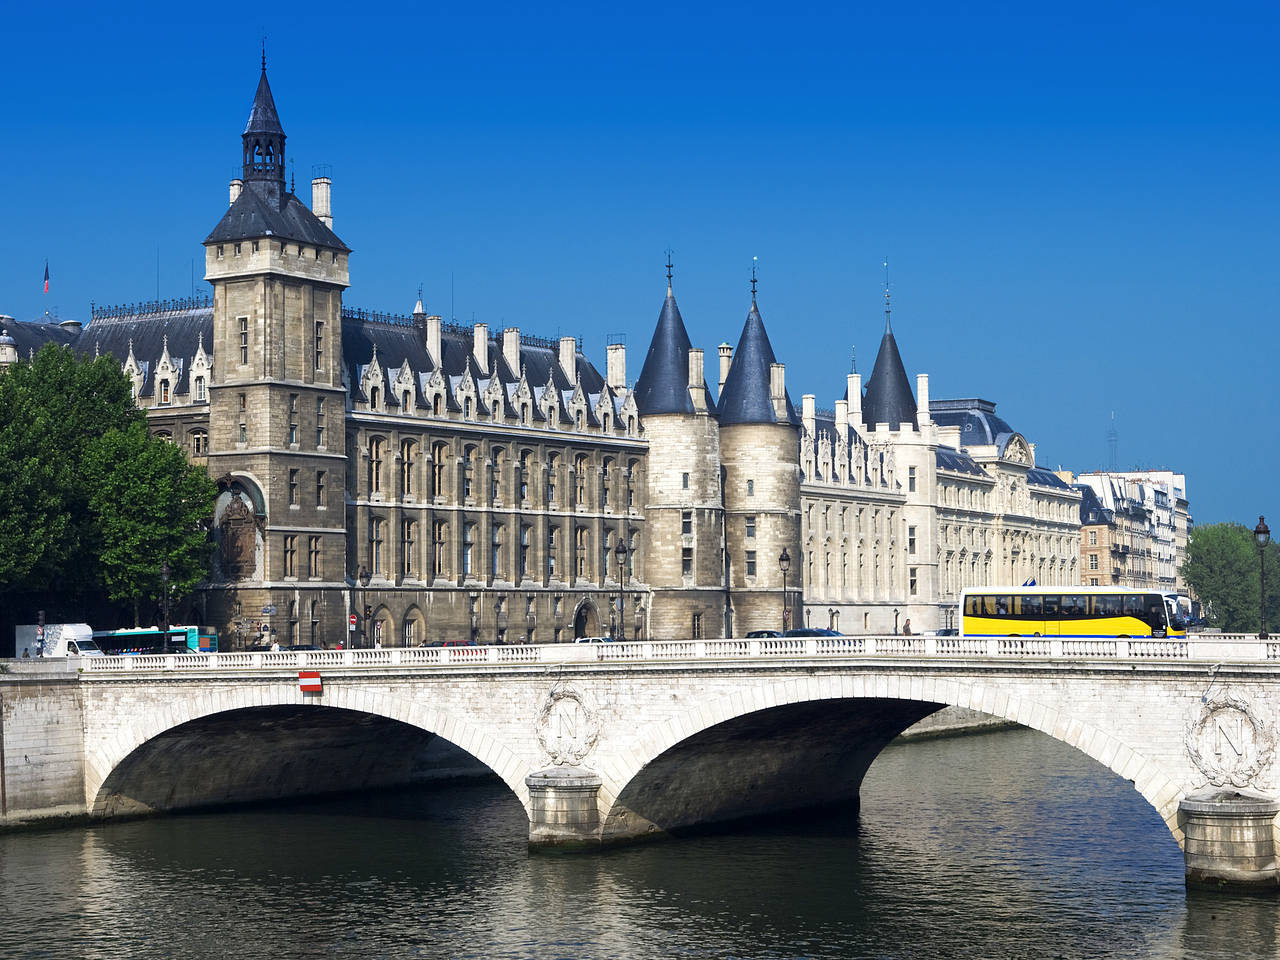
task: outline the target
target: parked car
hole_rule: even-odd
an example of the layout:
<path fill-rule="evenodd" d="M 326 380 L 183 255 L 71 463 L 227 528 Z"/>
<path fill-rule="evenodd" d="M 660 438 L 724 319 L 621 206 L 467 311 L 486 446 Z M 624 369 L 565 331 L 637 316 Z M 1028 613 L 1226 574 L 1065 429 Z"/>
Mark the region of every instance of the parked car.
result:
<path fill-rule="evenodd" d="M 778 630 L 765 629 L 750 631 L 746 634 L 746 639 L 778 638 L 783 636 L 783 632 Z"/>
<path fill-rule="evenodd" d="M 958 628 L 941 628 L 936 631 L 935 635 L 941 637 L 959 636 Z"/>
<path fill-rule="evenodd" d="M 599 636 L 595 637 L 576 637 L 574 640 L 575 643 L 596 643 L 613 642 L 614 638 L 609 636 Z"/>
<path fill-rule="evenodd" d="M 786 631 L 784 635 L 786 637 L 843 637 L 844 635 L 834 630 L 819 628 L 798 628 Z"/>

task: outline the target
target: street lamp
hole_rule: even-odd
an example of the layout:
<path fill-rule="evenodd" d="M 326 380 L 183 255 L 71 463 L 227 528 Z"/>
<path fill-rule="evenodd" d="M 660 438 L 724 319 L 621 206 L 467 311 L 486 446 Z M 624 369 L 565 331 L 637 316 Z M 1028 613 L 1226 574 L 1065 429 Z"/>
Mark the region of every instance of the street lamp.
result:
<path fill-rule="evenodd" d="M 787 631 L 790 617 L 789 613 L 787 589 L 787 575 L 789 571 L 791 563 L 791 558 L 785 546 L 778 558 L 779 567 L 782 574 L 783 586 L 783 591 L 782 630 L 784 634 Z"/>
<path fill-rule="evenodd" d="M 367 594 L 371 576 L 370 571 L 362 564 L 357 575 L 363 591 L 363 605 L 361 625 L 361 647 L 368 647 L 368 623 L 371 617 L 371 607 L 369 603 Z"/>
<path fill-rule="evenodd" d="M 1269 639 L 1267 628 L 1266 612 L 1267 600 L 1265 590 L 1265 549 L 1270 540 L 1270 531 L 1265 522 L 1265 518 L 1260 515 L 1258 524 L 1255 528 L 1254 533 L 1259 548 L 1260 564 L 1260 592 L 1261 626 L 1259 638 L 1265 640 Z"/>
<path fill-rule="evenodd" d="M 626 561 L 628 550 L 624 537 L 619 537 L 615 547 L 615 554 L 617 561 L 619 587 L 617 621 L 618 626 L 616 639 L 620 641 L 625 640 L 624 599 L 623 589 L 625 588 L 627 578 Z"/>

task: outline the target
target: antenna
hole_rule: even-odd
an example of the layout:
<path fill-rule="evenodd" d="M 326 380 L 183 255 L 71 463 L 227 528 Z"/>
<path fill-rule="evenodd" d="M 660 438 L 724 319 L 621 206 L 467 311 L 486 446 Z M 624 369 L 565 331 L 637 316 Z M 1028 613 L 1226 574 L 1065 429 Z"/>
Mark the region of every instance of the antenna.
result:
<path fill-rule="evenodd" d="M 1109 446 L 1110 458 L 1110 472 L 1114 473 L 1118 471 L 1118 448 L 1119 434 L 1115 424 L 1115 411 L 1111 411 L 1111 425 L 1107 432 L 1107 441 Z"/>
<path fill-rule="evenodd" d="M 884 286 L 884 295 L 886 324 L 885 333 L 891 333 L 891 306 L 890 295 L 889 264 L 886 256 L 883 263 L 885 273 Z"/>

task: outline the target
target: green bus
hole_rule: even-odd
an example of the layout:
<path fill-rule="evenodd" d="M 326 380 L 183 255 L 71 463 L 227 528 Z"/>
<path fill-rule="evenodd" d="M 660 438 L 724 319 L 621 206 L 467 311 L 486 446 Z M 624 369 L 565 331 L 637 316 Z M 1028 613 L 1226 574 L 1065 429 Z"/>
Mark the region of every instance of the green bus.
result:
<path fill-rule="evenodd" d="M 147 655 L 201 653 L 215 653 L 218 649 L 218 638 L 216 629 L 208 627 L 172 625 L 166 633 L 157 626 L 93 632 L 93 639 L 105 655 Z"/>

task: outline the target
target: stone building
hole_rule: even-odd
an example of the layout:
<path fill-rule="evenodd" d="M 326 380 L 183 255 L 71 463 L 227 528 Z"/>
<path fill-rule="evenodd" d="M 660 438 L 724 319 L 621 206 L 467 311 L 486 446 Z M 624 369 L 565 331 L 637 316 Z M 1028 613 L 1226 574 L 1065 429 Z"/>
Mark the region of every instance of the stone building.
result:
<path fill-rule="evenodd" d="M 1081 493 L 1035 463 L 1035 448 L 981 400 L 930 401 L 927 375 L 909 381 L 888 316 L 871 378 L 851 374 L 832 410 L 819 410 L 811 393 L 795 408 L 766 331 L 754 288 L 738 344 L 720 344 L 714 390 L 676 304 L 668 262 L 666 295 L 637 380 L 628 382 L 626 346 L 610 344 L 602 376 L 573 337 L 545 340 L 517 328 L 459 327 L 416 306 L 404 315 L 374 314 L 344 304 L 352 253 L 335 232 L 330 177 L 314 178 L 309 207 L 284 182 L 285 135 L 263 67 L 240 147 L 241 167 L 219 220 L 204 241 L 209 298 L 93 309 L 91 322 L 3 323 L 0 364 L 15 362 L 48 341 L 118 358 L 155 432 L 180 445 L 218 481 L 214 573 L 183 615 L 220 628 L 229 648 L 273 630 L 282 643 L 550 642 L 606 634 L 662 639 L 723 636 L 804 624 L 855 633 L 950 627 L 962 587 L 983 583 L 1079 583 Z"/>

